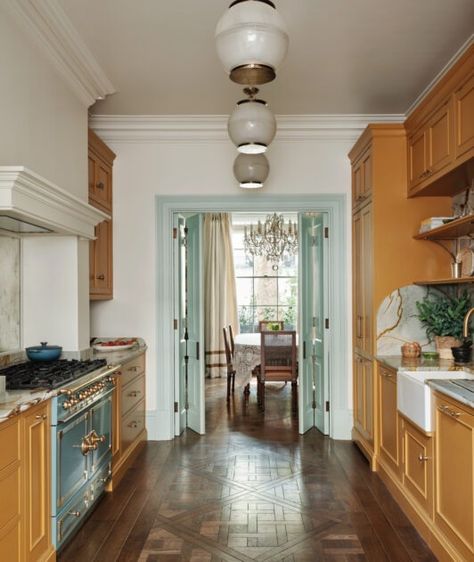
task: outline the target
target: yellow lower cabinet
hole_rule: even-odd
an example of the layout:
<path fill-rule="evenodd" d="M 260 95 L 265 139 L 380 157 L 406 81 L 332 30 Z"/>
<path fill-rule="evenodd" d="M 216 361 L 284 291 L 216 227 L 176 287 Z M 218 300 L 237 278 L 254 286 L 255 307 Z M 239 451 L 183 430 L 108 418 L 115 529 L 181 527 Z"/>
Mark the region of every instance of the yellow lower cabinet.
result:
<path fill-rule="evenodd" d="M 406 490 L 429 517 L 433 518 L 433 471 L 434 467 L 433 450 L 433 438 L 422 432 L 414 425 L 403 417 L 401 422 L 402 440 L 402 465 L 403 483 Z"/>
<path fill-rule="evenodd" d="M 443 395 L 435 393 L 435 506 L 434 515 L 436 525 L 459 553 L 459 560 L 474 561 L 474 413 L 472 409 L 463 406 L 456 401 L 449 399 Z"/>
<path fill-rule="evenodd" d="M 24 539 L 25 560 L 35 562 L 48 559 L 53 550 L 51 539 L 51 511 L 50 507 L 51 499 L 50 481 L 51 477 L 50 428 L 49 402 L 45 402 L 26 411 L 22 416 L 22 428 L 23 436 L 25 493 L 24 502 Z"/>
<path fill-rule="evenodd" d="M 1 500 L 0 513 L 0 561 L 16 562 L 22 560 L 22 534 L 23 528 L 21 516 L 22 482 L 21 429 L 19 417 L 0 423 L 0 447 L 2 451 L 0 458 L 0 496 Z"/>
<path fill-rule="evenodd" d="M 378 448 L 379 460 L 383 465 L 384 468 L 390 470 L 397 479 L 401 478 L 400 463 L 400 421 L 397 409 L 397 374 L 396 370 L 387 368 L 379 363 L 377 363 L 377 369 L 379 378 L 377 387 L 379 412 L 378 417 L 378 425 L 379 431 Z"/>

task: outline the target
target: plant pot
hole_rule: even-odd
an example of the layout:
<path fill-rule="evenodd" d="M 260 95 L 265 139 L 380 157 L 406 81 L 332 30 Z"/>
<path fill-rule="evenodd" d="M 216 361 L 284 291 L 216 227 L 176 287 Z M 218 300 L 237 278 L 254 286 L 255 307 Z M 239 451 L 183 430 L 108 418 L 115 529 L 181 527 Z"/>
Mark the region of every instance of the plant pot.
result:
<path fill-rule="evenodd" d="M 436 349 L 439 354 L 440 359 L 453 359 L 453 355 L 451 349 L 453 347 L 459 347 L 461 344 L 461 342 L 455 338 L 451 336 L 435 336 L 435 341 Z"/>
<path fill-rule="evenodd" d="M 452 348 L 452 352 L 454 359 L 455 363 L 460 363 L 462 364 L 469 363 L 471 358 L 471 347 L 462 346 L 460 347 L 454 347 Z"/>

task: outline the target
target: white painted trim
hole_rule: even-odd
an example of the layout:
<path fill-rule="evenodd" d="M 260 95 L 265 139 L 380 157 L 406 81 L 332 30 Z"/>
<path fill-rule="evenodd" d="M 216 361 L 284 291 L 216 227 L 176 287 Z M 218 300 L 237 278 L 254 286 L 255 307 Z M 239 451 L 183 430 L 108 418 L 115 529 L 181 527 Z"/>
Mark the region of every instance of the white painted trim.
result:
<path fill-rule="evenodd" d="M 181 142 L 218 141 L 229 142 L 227 127 L 228 116 L 221 115 L 91 115 L 90 126 L 104 141 L 134 143 L 153 142 Z M 406 116 L 397 114 L 389 115 L 369 115 L 280 115 L 276 117 L 278 127 L 276 139 L 287 141 L 310 141 L 316 139 L 339 140 L 356 140 L 369 123 L 402 123 Z"/>
<path fill-rule="evenodd" d="M 174 212 L 239 212 L 252 210 L 264 212 L 271 208 L 276 211 L 298 212 L 308 210 L 328 213 L 330 233 L 329 267 L 331 274 L 332 289 L 329 296 L 331 325 L 330 354 L 330 418 L 330 438 L 349 438 L 352 425 L 352 414 L 348 406 L 348 379 L 351 375 L 346 346 L 347 338 L 346 259 L 346 196 L 341 194 L 277 196 L 256 193 L 234 197 L 200 196 L 156 196 L 156 251 L 158 257 L 156 275 L 156 319 L 156 347 L 160 352 L 157 357 L 156 396 L 159 407 L 156 418 L 150 418 L 150 423 L 156 423 L 155 429 L 150 427 L 150 435 L 157 431 L 162 439 L 174 439 L 175 368 L 173 324 L 174 315 L 173 292 L 174 288 L 173 263 L 173 249 L 172 238 L 173 216 Z"/>
<path fill-rule="evenodd" d="M 406 117 L 408 117 L 417 107 L 430 92 L 458 61 L 474 43 L 474 33 L 468 39 L 431 81 L 417 97 L 409 107 L 406 112 Z"/>
<path fill-rule="evenodd" d="M 114 87 L 84 42 L 57 0 L 7 0 L 5 4 L 15 18 L 38 44 L 81 101 L 88 107 L 97 100 L 115 92 Z"/>
<path fill-rule="evenodd" d="M 109 216 L 28 169 L 22 166 L 0 166 L 0 213 L 21 219 L 36 225 L 46 227 L 55 233 L 75 235 L 90 239 L 94 239 L 94 227 Z"/>

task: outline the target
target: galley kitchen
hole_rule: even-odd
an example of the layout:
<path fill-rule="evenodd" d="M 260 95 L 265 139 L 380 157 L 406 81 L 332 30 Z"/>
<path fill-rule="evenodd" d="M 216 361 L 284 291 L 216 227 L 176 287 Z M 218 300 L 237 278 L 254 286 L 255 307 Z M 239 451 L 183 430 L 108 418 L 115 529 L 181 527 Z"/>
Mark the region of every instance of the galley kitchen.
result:
<path fill-rule="evenodd" d="M 102 0 L 4 0 L 0 8 L 0 562 L 267 560 L 473 561 L 474 557 L 474 360 L 472 356 L 474 292 L 474 5 L 472 0 L 338 0 L 212 0 L 167 2 Z"/>

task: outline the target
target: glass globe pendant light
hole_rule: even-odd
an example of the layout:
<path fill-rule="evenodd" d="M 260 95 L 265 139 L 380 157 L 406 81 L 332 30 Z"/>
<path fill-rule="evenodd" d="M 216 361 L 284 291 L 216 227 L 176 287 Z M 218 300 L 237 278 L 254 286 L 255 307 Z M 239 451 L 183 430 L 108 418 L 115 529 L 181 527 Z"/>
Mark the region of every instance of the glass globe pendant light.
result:
<path fill-rule="evenodd" d="M 234 0 L 218 22 L 215 33 L 217 50 L 218 55 L 233 82 L 246 85 L 258 85 L 272 81 L 276 75 L 276 69 L 285 57 L 288 47 L 289 40 L 286 25 L 283 19 L 277 11 L 272 1 L 268 0 Z"/>
<path fill-rule="evenodd" d="M 240 153 L 235 160 L 233 168 L 234 174 L 239 183 L 240 187 L 250 189 L 261 188 L 268 176 L 269 172 L 269 163 L 264 154 L 244 154 Z"/>
<path fill-rule="evenodd" d="M 276 130 L 276 120 L 273 114 L 269 109 L 265 101 L 253 98 L 258 92 L 258 88 L 245 88 L 244 91 L 249 97 L 248 99 L 240 100 L 228 120 L 228 132 L 231 140 L 236 145 L 239 152 L 247 154 L 257 154 L 265 152 L 275 136 Z"/>

